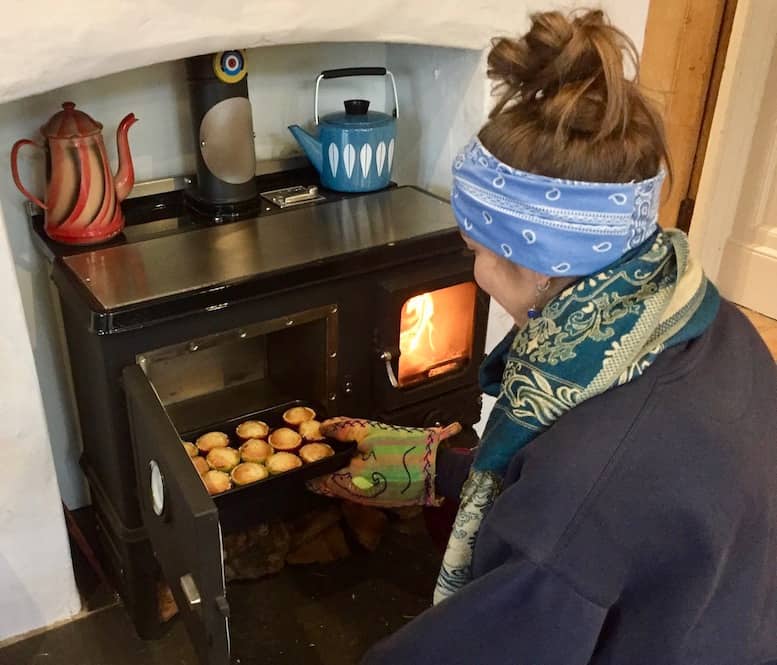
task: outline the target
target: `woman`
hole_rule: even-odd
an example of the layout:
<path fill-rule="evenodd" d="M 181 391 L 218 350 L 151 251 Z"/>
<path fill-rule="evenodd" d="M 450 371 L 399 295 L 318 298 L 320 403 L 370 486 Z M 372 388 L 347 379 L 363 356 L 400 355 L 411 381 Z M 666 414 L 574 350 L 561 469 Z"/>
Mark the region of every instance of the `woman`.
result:
<path fill-rule="evenodd" d="M 318 483 L 317 490 L 375 505 L 436 504 L 438 494 L 456 495 L 468 474 L 435 592 L 434 606 L 367 654 L 364 663 L 573 665 L 579 663 L 740 665 L 777 661 L 777 371 L 765 347 L 744 317 L 720 296 L 690 255 L 684 234 L 659 230 L 656 214 L 667 155 L 661 120 L 623 70 L 624 53 L 636 61 L 634 46 L 597 11 L 568 16 L 555 12 L 533 15 L 530 31 L 519 40 L 499 39 L 489 55 L 489 76 L 501 84 L 501 96 L 486 125 L 454 162 L 452 204 L 466 244 L 475 254 L 475 279 L 515 318 L 515 327 L 486 359 L 481 374 L 484 391 L 499 396 L 473 460 L 437 446 L 456 429 L 420 430 L 339 418 L 325 424 L 329 436 L 359 440 L 360 454 L 348 469 Z"/>

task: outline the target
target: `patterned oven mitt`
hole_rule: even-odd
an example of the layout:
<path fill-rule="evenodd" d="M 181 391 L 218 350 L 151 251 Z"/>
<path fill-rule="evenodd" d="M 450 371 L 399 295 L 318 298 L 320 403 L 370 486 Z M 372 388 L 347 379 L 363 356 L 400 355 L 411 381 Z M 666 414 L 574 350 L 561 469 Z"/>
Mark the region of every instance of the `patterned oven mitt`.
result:
<path fill-rule="evenodd" d="M 341 417 L 325 421 L 320 427 L 324 436 L 346 442 L 357 441 L 357 451 L 348 466 L 332 474 L 309 481 L 309 488 L 317 493 L 350 500 L 365 505 L 380 507 L 397 507 L 413 505 L 438 505 L 442 501 L 436 497 L 434 487 L 436 456 L 439 443 L 461 431 L 460 423 L 454 423 L 444 428 L 414 428 L 397 426 L 366 420 Z"/>

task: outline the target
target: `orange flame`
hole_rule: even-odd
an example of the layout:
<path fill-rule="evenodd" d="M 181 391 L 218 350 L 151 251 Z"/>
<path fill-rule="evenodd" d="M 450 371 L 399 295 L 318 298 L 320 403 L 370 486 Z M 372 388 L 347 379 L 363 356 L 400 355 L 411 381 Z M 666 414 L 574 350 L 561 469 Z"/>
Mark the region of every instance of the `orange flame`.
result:
<path fill-rule="evenodd" d="M 411 354 L 417 352 L 421 346 L 426 335 L 428 347 L 435 352 L 433 337 L 434 327 L 432 320 L 434 313 L 434 302 L 430 292 L 411 298 L 404 304 L 402 318 L 402 325 L 405 329 L 400 332 L 400 352 Z"/>
<path fill-rule="evenodd" d="M 470 360 L 473 340 L 476 287 L 474 282 L 464 282 L 409 298 L 402 306 L 399 335 L 400 356 L 398 366 L 398 384 L 402 387 L 456 371 L 466 365 Z"/>

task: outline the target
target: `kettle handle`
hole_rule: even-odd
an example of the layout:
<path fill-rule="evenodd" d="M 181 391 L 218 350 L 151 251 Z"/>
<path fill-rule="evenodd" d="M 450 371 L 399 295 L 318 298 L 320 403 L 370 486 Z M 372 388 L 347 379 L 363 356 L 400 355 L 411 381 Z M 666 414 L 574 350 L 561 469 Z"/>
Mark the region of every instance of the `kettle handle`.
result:
<path fill-rule="evenodd" d="M 339 78 L 355 76 L 384 76 L 388 73 L 385 67 L 353 67 L 349 68 L 343 68 L 321 71 L 321 78 L 326 79 Z"/>
<path fill-rule="evenodd" d="M 321 71 L 316 81 L 314 105 L 314 112 L 315 124 L 319 125 L 320 121 L 319 112 L 319 88 L 322 80 L 355 76 L 388 76 L 391 80 L 394 99 L 394 109 L 392 114 L 394 118 L 399 118 L 399 112 L 398 97 L 395 79 L 391 71 L 383 67 L 353 67 Z"/>
<path fill-rule="evenodd" d="M 21 139 L 13 145 L 11 153 L 11 168 L 13 180 L 20 192 L 32 202 L 44 210 L 47 210 L 47 205 L 41 201 L 27 190 L 23 185 L 19 176 L 17 163 L 19 150 L 25 145 L 30 145 L 43 150 L 43 147 L 31 140 L 27 139 Z"/>

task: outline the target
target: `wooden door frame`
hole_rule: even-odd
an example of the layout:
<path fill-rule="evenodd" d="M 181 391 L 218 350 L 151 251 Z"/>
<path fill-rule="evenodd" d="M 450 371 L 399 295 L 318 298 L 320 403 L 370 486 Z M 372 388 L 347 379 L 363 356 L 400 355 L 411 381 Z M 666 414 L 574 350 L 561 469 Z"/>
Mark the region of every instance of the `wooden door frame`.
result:
<path fill-rule="evenodd" d="M 708 132 L 716 99 L 734 6 L 737 0 L 650 0 L 640 70 L 640 83 L 643 90 L 657 105 L 664 118 L 672 166 L 671 189 L 666 188 L 660 214 L 661 226 L 688 229 Z"/>

